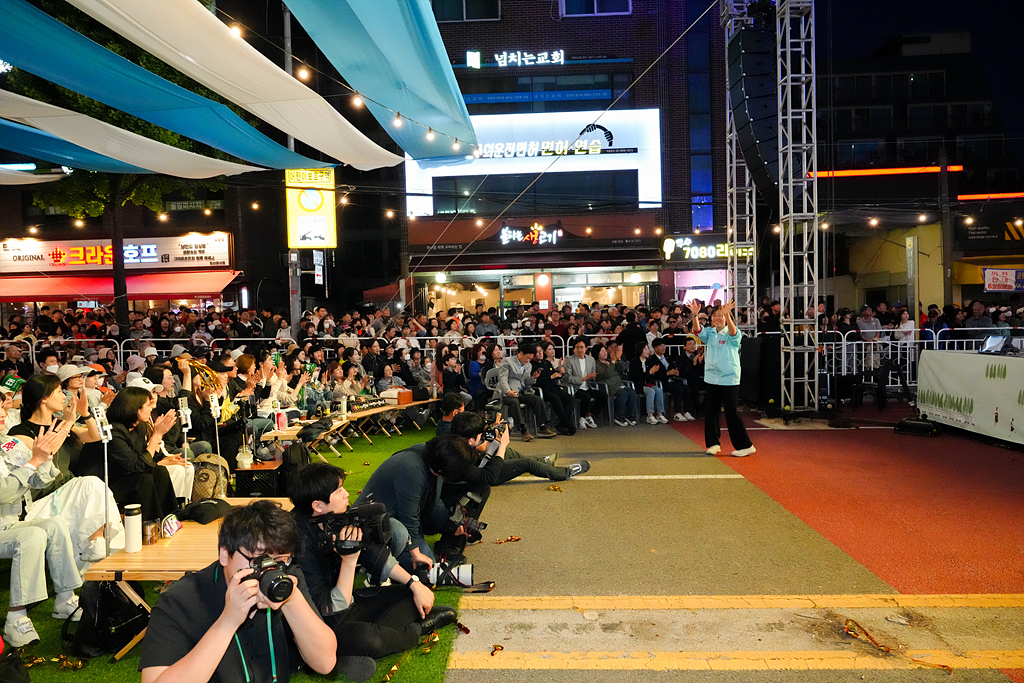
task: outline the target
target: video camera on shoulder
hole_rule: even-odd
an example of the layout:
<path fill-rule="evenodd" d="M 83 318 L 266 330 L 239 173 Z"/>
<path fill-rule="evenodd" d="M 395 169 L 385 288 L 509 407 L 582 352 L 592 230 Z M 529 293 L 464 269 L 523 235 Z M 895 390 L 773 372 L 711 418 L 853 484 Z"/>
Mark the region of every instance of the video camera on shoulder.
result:
<path fill-rule="evenodd" d="M 316 517 L 314 521 L 322 528 L 319 546 L 322 552 L 333 552 L 340 556 L 352 555 L 359 552 L 368 544 L 387 546 L 391 540 L 390 516 L 382 503 L 368 502 L 361 505 L 349 507 L 345 513 L 331 513 Z M 359 528 L 362 532 L 362 540 L 346 539 L 342 530 L 347 527 Z"/>
<path fill-rule="evenodd" d="M 453 536 L 462 526 L 467 538 L 478 538 L 482 531 L 487 528 L 487 524 L 479 521 L 479 515 L 482 510 L 483 498 L 474 492 L 468 492 L 455 507 L 450 516 L 444 532 Z"/>

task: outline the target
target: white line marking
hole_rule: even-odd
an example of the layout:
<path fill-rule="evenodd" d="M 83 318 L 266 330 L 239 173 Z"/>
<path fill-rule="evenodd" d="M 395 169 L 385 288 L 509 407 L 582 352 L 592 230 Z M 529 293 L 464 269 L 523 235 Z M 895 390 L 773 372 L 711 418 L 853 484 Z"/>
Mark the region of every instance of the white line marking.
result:
<path fill-rule="evenodd" d="M 570 480 L 601 480 L 605 481 L 618 480 L 680 480 L 703 479 L 744 479 L 743 475 L 737 474 L 693 474 L 691 475 L 592 475 L 584 475 L 573 477 Z"/>

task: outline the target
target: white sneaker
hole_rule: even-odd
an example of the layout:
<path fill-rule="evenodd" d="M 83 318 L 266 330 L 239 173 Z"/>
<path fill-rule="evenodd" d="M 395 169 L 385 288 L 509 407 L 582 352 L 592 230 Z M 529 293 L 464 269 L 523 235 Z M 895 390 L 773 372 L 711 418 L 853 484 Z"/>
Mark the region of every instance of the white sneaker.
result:
<path fill-rule="evenodd" d="M 585 418 L 586 420 L 589 428 L 595 429 L 599 427 L 598 426 L 596 422 L 592 416 L 588 416 Z"/>
<path fill-rule="evenodd" d="M 688 412 L 687 412 L 683 414 L 684 419 L 687 421 L 695 421 L 696 419 L 693 415 Z"/>
<path fill-rule="evenodd" d="M 720 445 L 714 445 L 706 449 L 706 454 L 711 455 L 716 455 L 720 453 L 721 449 Z"/>
<path fill-rule="evenodd" d="M 652 415 L 648 415 L 646 421 L 648 424 L 655 425 L 659 424 L 659 421 Z"/>
<path fill-rule="evenodd" d="M 673 420 L 679 422 L 683 422 L 687 421 L 687 420 L 682 413 L 677 413 L 673 416 Z"/>
<path fill-rule="evenodd" d="M 658 415 L 656 419 L 659 423 L 664 424 L 666 424 L 670 421 L 663 415 Z"/>
<path fill-rule="evenodd" d="M 613 421 L 617 425 L 623 427 L 629 427 L 629 421 L 623 418 L 616 417 Z"/>
<path fill-rule="evenodd" d="M 90 541 L 89 546 L 79 553 L 80 560 L 84 562 L 98 562 L 106 557 L 105 546 L 105 539 L 101 537 Z"/>
<path fill-rule="evenodd" d="M 54 609 L 51 615 L 54 619 L 66 620 L 70 617 L 73 622 L 80 621 L 82 612 L 78 610 L 79 604 L 79 596 L 73 595 L 70 599 L 62 603 L 55 604 Z"/>
<path fill-rule="evenodd" d="M 732 452 L 731 455 L 735 457 L 745 457 L 750 455 L 756 452 L 755 446 L 751 445 L 750 447 L 743 449 L 737 450 Z"/>
<path fill-rule="evenodd" d="M 580 430 L 584 430 L 588 429 L 589 426 L 586 420 L 586 419 L 581 417 L 579 421 L 578 428 Z"/>
<path fill-rule="evenodd" d="M 12 622 L 9 614 L 4 629 L 4 638 L 8 644 L 14 647 L 20 647 L 34 643 L 38 643 L 40 639 L 32 622 L 26 615 L 18 618 Z"/>
<path fill-rule="evenodd" d="M 632 418 L 631 417 L 628 421 L 630 426 L 636 426 L 637 424 L 637 420 Z"/>

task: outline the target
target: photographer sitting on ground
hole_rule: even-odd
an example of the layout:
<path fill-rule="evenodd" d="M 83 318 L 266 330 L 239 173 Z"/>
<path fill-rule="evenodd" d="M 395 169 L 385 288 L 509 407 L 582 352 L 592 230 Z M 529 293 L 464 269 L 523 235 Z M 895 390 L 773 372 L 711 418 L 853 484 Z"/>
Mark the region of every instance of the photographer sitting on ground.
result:
<path fill-rule="evenodd" d="M 478 458 L 464 437 L 450 434 L 436 437 L 425 443 L 416 445 L 392 455 L 373 473 L 356 501 L 356 506 L 371 501 L 383 504 L 393 520 L 401 524 L 408 534 L 408 544 L 399 547 L 394 536 L 391 545 L 392 552 L 406 571 L 415 572 L 418 567 L 432 568 L 435 554 L 425 541 L 424 536 L 447 531 L 451 507 L 443 502 L 438 480 L 456 482 L 463 481 L 469 471 L 477 467 Z M 479 508 L 483 508 L 490 489 L 486 486 L 475 492 L 480 499 Z M 460 528 L 445 535 L 459 535 Z M 391 529 L 401 531 L 393 523 Z"/>
<path fill-rule="evenodd" d="M 287 683 L 296 667 L 290 660 L 292 641 L 307 666 L 324 675 L 335 670 L 337 641 L 332 630 L 322 622 L 312 604 L 301 570 L 289 564 L 298 539 L 293 517 L 271 501 L 259 500 L 247 506 L 235 508 L 224 517 L 218 539 L 219 559 L 203 570 L 185 575 L 162 593 L 152 612 L 139 665 L 142 683 L 189 681 L 217 683 L 262 683 L 266 682 Z M 266 596 L 265 589 L 280 599 L 276 603 Z M 341 668 L 345 675 L 362 673 Z"/>
<path fill-rule="evenodd" d="M 470 446 L 482 453 L 493 451 L 492 459 L 500 460 L 500 469 L 496 473 L 487 467 L 478 467 L 467 473 L 466 484 L 476 484 L 499 485 L 527 473 L 538 477 L 555 481 L 563 481 L 569 478 L 589 471 L 591 464 L 585 460 L 567 467 L 556 467 L 557 453 L 545 456 L 524 456 L 507 446 L 507 424 L 498 422 L 505 430 L 500 434 L 495 434 L 494 428 L 487 429 L 483 420 L 479 415 L 469 412 L 460 412 L 451 421 L 451 432 L 466 438 Z"/>
<path fill-rule="evenodd" d="M 450 607 L 434 607 L 433 592 L 399 565 L 385 545 L 358 526 L 343 526 L 337 535 L 329 536 L 330 523 L 349 510 L 358 513 L 358 509 L 348 507 L 349 495 L 344 486 L 344 471 L 336 466 L 320 462 L 307 465 L 300 469 L 290 488 L 290 497 L 295 507 L 293 511 L 300 541 L 297 561 L 305 576 L 314 605 L 338 638 L 338 656 L 360 655 L 378 658 L 415 647 L 422 636 L 438 628 L 456 623 L 456 612 Z M 385 579 L 391 579 L 391 586 L 365 590 L 371 595 L 352 594 L 357 562 L 367 570 L 373 583 L 379 584 Z M 338 540 L 355 541 L 339 550 Z M 405 527 L 396 527 L 401 535 Z M 389 524 L 385 515 L 383 524 Z"/>

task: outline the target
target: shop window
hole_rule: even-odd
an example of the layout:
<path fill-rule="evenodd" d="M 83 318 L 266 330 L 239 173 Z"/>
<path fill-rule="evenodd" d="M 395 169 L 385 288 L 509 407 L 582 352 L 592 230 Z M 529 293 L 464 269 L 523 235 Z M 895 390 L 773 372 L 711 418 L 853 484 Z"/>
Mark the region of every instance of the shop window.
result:
<path fill-rule="evenodd" d="M 631 0 L 559 0 L 562 16 L 587 16 L 604 15 L 631 14 Z"/>
<path fill-rule="evenodd" d="M 487 21 L 500 20 L 500 0 L 431 0 L 436 22 Z"/>
<path fill-rule="evenodd" d="M 433 178 L 433 188 L 435 215 L 460 213 L 494 215 L 505 211 L 506 215 L 547 215 L 560 212 L 576 213 L 617 211 L 637 209 L 639 201 L 638 173 L 634 170 L 613 171 L 546 173 L 538 181 L 536 174 L 518 174 Z"/>

